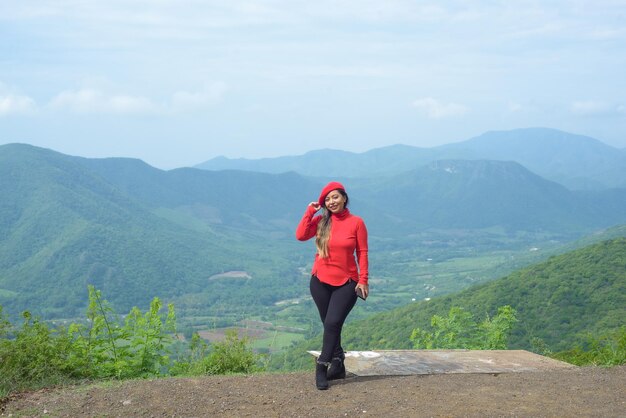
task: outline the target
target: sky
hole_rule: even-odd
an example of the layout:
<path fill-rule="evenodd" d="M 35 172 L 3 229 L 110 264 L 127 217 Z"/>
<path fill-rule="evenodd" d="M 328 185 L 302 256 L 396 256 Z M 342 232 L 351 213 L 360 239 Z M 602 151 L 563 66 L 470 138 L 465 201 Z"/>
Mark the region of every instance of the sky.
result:
<path fill-rule="evenodd" d="M 0 0 L 0 144 L 21 142 L 84 157 L 133 157 L 163 169 L 191 166 L 222 155 L 232 158 L 259 158 L 302 154 L 311 150 L 328 148 L 359 152 L 394 144 L 428 147 L 465 140 L 488 131 L 533 127 L 548 127 L 593 137 L 613 147 L 626 148 L 626 0 L 498 1 L 340 0 L 106 0 Z"/>

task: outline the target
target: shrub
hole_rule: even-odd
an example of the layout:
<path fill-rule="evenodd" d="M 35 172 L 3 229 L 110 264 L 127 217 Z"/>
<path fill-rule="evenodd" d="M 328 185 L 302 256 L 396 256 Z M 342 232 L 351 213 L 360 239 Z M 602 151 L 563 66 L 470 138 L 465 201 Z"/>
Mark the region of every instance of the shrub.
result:
<path fill-rule="evenodd" d="M 410 337 L 414 348 L 419 349 L 506 349 L 508 337 L 514 324 L 517 320 L 515 316 L 515 310 L 507 305 L 499 308 L 496 316 L 492 320 L 488 315 L 482 323 L 476 323 L 472 314 L 459 307 L 452 307 L 446 318 L 435 314 L 431 319 L 431 330 L 425 330 L 418 328 L 414 329 Z"/>
<path fill-rule="evenodd" d="M 257 361 L 261 358 L 255 354 L 249 346 L 249 340 L 247 337 L 239 338 L 236 331 L 231 330 L 226 332 L 226 336 L 225 340 L 214 344 L 213 349 L 209 355 L 207 361 L 211 374 L 244 373 L 250 373 L 258 370 Z"/>
<path fill-rule="evenodd" d="M 21 328 L 14 331 L 12 336 L 6 321 L 2 320 L 3 325 L 0 327 L 4 336 L 13 338 L 0 338 L 0 398 L 12 392 L 28 389 L 33 389 L 58 384 L 67 380 L 72 373 L 67 361 L 67 354 L 70 350 L 71 342 L 65 335 L 49 329 L 46 324 L 31 316 L 30 312 L 23 312 L 24 321 Z"/>
<path fill-rule="evenodd" d="M 204 364 L 204 360 L 209 351 L 208 344 L 200 337 L 198 333 L 193 333 L 189 347 L 189 352 L 180 359 L 176 360 L 170 369 L 170 374 L 177 376 L 185 375 L 188 376 L 196 376 L 208 374 L 207 370 Z"/>
<path fill-rule="evenodd" d="M 168 312 L 164 323 L 160 313 L 162 304 L 158 298 L 154 298 L 148 311 L 144 314 L 135 306 L 126 317 L 123 327 L 119 322 L 117 316 L 106 300 L 101 297 L 101 292 L 89 285 L 89 306 L 87 312 L 88 326 L 72 324 L 69 329 L 69 335 L 72 342 L 71 350 L 73 366 L 81 376 L 95 378 L 106 378 L 111 377 L 124 378 L 152 376 L 161 374 L 170 361 L 167 355 L 168 346 L 172 341 L 171 334 L 175 332 L 175 316 L 173 304 L 168 305 Z"/>
<path fill-rule="evenodd" d="M 590 365 L 605 366 L 613 366 L 626 364 L 626 326 L 623 326 L 619 329 L 598 337 L 588 334 L 586 343 L 581 346 L 577 346 L 573 349 L 553 354 L 551 357 L 580 366 Z"/>
<path fill-rule="evenodd" d="M 262 357 L 255 354 L 249 345 L 249 340 L 247 337 L 239 338 L 237 332 L 233 330 L 226 331 L 226 336 L 224 341 L 215 343 L 211 346 L 202 340 L 197 333 L 194 333 L 190 346 L 190 354 L 181 360 L 176 362 L 171 370 L 171 374 L 176 375 L 210 375 L 240 373 L 251 373 L 259 371 L 263 369 L 259 364 Z"/>
<path fill-rule="evenodd" d="M 60 327 L 52 329 L 28 312 L 23 313 L 24 321 L 20 329 L 13 329 L 0 308 L 0 399 L 12 392 L 49 386 L 84 378 L 128 378 L 154 376 L 166 373 L 169 360 L 167 353 L 175 330 L 175 318 L 174 307 L 170 303 L 165 322 L 160 313 L 163 304 L 155 297 L 145 315 L 137 308 L 133 308 L 121 326 L 114 311 L 93 286 L 89 286 L 89 306 L 87 312 L 87 325 L 72 323 L 67 329 Z"/>
<path fill-rule="evenodd" d="M 11 325 L 6 315 L 4 314 L 2 305 L 0 305 L 0 338 L 2 338 L 7 335 L 11 327 Z"/>

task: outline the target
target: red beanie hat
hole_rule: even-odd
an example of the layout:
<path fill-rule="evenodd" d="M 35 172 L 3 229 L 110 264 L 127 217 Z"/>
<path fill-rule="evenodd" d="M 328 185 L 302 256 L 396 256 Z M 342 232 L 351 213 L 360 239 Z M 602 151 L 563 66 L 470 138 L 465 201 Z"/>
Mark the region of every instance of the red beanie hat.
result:
<path fill-rule="evenodd" d="M 345 192 L 345 188 L 344 187 L 341 183 L 334 181 L 333 181 L 329 183 L 322 189 L 318 201 L 321 207 L 324 207 L 325 199 L 326 197 L 331 191 L 336 190 L 341 190 Z"/>

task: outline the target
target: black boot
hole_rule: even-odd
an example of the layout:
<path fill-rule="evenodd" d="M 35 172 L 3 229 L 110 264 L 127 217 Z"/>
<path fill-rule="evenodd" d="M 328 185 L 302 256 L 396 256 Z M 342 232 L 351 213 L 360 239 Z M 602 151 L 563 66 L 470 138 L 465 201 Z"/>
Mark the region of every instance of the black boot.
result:
<path fill-rule="evenodd" d="M 329 388 L 327 377 L 327 373 L 328 365 L 327 363 L 316 363 L 316 385 L 317 389 L 321 390 L 325 390 Z"/>
<path fill-rule="evenodd" d="M 332 360 L 328 369 L 327 380 L 345 379 L 346 373 L 344 362 L 344 358 L 336 357 L 332 359 Z"/>

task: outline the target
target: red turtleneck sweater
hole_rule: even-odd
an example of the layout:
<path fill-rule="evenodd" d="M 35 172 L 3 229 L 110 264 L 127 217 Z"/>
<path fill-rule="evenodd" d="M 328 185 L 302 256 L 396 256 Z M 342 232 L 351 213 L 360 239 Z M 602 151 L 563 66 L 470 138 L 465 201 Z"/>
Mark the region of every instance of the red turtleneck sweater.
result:
<path fill-rule="evenodd" d="M 316 275 L 320 281 L 335 286 L 343 285 L 349 278 L 361 284 L 368 284 L 368 248 L 367 231 L 364 221 L 359 217 L 351 214 L 347 208 L 340 213 L 331 215 L 331 233 L 329 243 L 329 258 L 322 258 L 316 253 L 312 270 L 312 274 Z M 319 216 L 314 217 L 316 209 L 309 205 L 296 230 L 296 238 L 301 241 L 306 241 L 316 236 L 318 223 L 323 218 Z"/>

